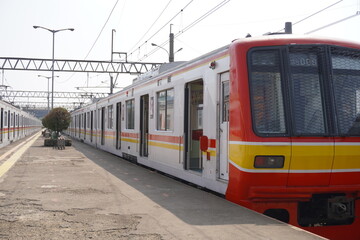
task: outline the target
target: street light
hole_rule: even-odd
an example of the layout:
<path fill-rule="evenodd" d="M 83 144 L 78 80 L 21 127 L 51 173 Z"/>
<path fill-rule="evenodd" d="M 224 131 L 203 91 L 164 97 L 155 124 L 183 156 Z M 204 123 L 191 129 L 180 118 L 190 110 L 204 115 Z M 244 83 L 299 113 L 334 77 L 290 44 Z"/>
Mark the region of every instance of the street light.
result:
<path fill-rule="evenodd" d="M 74 31 L 74 28 L 70 28 L 54 30 L 50 29 L 40 26 L 33 26 L 34 29 L 40 28 L 51 32 L 53 34 L 53 38 L 52 55 L 52 90 L 51 105 L 51 109 L 53 109 L 54 99 L 54 57 L 55 37 L 55 33 L 62 31 L 71 30 L 69 31 Z"/>
<path fill-rule="evenodd" d="M 42 77 L 47 79 L 48 80 L 47 85 L 48 83 L 47 88 L 47 94 L 48 92 L 47 97 L 47 106 L 48 112 L 50 111 L 49 104 L 49 79 L 53 77 L 51 75 L 50 77 L 48 76 L 38 75 L 38 77 Z M 60 77 L 58 76 L 53 76 L 56 77 Z"/>
<path fill-rule="evenodd" d="M 151 43 L 152 46 L 158 47 L 166 51 L 169 56 L 169 54 L 168 50 L 167 50 L 164 48 L 154 43 Z"/>
<path fill-rule="evenodd" d="M 162 49 L 166 51 L 169 57 L 169 62 L 172 62 L 171 59 L 169 51 L 162 47 L 154 43 L 151 43 L 151 45 Z M 174 54 L 184 49 L 182 48 L 178 49 L 176 52 L 172 53 Z"/>

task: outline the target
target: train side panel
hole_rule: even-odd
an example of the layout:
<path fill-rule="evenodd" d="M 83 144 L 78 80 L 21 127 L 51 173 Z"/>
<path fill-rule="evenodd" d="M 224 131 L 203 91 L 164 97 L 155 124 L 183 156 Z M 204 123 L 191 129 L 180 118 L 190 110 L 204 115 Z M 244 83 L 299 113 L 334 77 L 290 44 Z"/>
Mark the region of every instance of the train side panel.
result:
<path fill-rule="evenodd" d="M 36 118 L 30 114 L 19 109 L 3 101 L 0 101 L 0 148 L 25 137 L 40 129 L 42 125 L 40 120 Z"/>
<path fill-rule="evenodd" d="M 149 72 L 125 89 L 98 102 L 73 112 L 72 136 L 101 149 L 225 195 L 228 200 L 327 237 L 337 239 L 359 237 L 359 178 L 359 125 L 356 119 L 352 135 L 346 132 L 340 133 L 343 126 L 337 123 L 349 124 L 355 120 L 347 117 L 359 111 L 357 83 L 359 74 L 358 60 L 360 53 L 350 49 L 360 49 L 358 45 L 335 40 L 285 36 L 267 36 L 267 37 L 243 39 L 193 60 L 163 71 Z M 96 132 L 95 142 L 88 139 L 90 115 L 94 117 L 94 126 L 89 129 Z M 347 104 L 334 105 L 352 96 L 351 109 L 346 108 Z M 350 94 L 331 95 L 338 89 L 346 90 Z M 340 65 L 335 71 L 329 62 Z M 340 109 L 350 112 L 342 114 L 336 113 Z M 335 57 L 330 60 L 332 51 Z M 336 77 L 338 81 L 330 82 Z"/>
<path fill-rule="evenodd" d="M 149 80 L 141 80 L 130 87 L 122 91 L 72 113 L 72 123 L 67 133 L 73 137 L 101 149 L 172 175 L 185 180 L 218 192 L 224 194 L 227 186 L 227 178 L 220 178 L 219 169 L 219 134 L 220 128 L 218 124 L 220 116 L 219 100 L 220 94 L 219 88 L 221 74 L 228 75 L 229 67 L 229 59 L 226 47 L 204 59 L 200 59 L 182 68 L 167 72 Z M 200 139 L 203 135 L 207 138 L 208 149 L 200 151 Z M 91 142 L 89 135 L 92 130 L 95 133 Z M 91 131 L 91 114 L 94 118 L 94 124 Z M 227 162 L 227 156 L 222 155 L 223 161 Z M 229 171 L 226 165 L 224 172 Z"/>

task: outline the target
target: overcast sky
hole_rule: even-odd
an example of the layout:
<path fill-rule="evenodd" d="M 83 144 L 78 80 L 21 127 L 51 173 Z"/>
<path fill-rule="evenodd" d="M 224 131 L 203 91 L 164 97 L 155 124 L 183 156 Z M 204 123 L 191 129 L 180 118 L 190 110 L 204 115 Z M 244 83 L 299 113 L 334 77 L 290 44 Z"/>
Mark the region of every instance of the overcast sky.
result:
<path fill-rule="evenodd" d="M 129 52 L 129 61 L 160 62 L 166 62 L 168 58 L 167 53 L 161 49 L 147 58 L 143 57 L 155 48 L 150 43 L 161 44 L 168 39 L 170 28 L 169 23 L 173 24 L 172 31 L 176 34 L 185 29 L 206 13 L 219 4 L 224 3 L 222 7 L 180 35 L 175 40 L 175 49 L 184 48 L 179 52 L 175 54 L 175 60 L 188 60 L 227 44 L 237 38 L 243 38 L 248 32 L 253 36 L 257 36 L 282 29 L 286 20 L 295 23 L 328 6 L 339 1 L 321 0 L 304 0 L 300 1 L 284 0 L 252 0 L 248 1 L 238 0 L 129 0 L 0 0 L 0 57 L 11 57 L 52 58 L 52 33 L 42 29 L 34 29 L 32 25 L 37 25 L 52 29 L 75 28 L 75 31 L 64 31 L 56 34 L 55 47 L 55 59 L 100 60 L 110 60 L 112 28 L 116 30 L 114 37 L 114 51 Z M 344 0 L 321 13 L 293 26 L 293 34 L 303 34 L 353 15 L 360 10 L 360 0 Z M 51 76 L 51 72 L 5 71 L 4 77 L 0 71 L 0 81 L 4 80 L 4 84 L 10 86 L 12 90 L 32 90 L 47 91 L 47 79 L 38 77 L 39 74 Z M 55 73 L 60 77 L 55 79 L 55 91 L 77 91 L 75 87 L 96 86 L 108 86 L 109 74 L 63 73 Z M 316 32 L 312 34 L 360 42 L 360 15 L 348 20 Z M 120 75 L 118 86 L 126 86 L 134 76 Z M 97 89 L 82 88 L 82 91 L 108 92 L 108 89 Z M 168 44 L 163 47 L 168 48 Z"/>

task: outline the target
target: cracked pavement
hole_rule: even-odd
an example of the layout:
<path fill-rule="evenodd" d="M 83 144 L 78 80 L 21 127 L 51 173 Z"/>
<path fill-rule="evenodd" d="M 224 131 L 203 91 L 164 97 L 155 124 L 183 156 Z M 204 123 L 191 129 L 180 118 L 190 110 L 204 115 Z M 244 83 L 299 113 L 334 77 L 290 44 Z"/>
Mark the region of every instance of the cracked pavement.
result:
<path fill-rule="evenodd" d="M 96 169 L 90 168 L 83 155 L 70 148 L 61 151 L 41 146 L 43 140 L 41 136 L 32 148 L 16 164 L 8 173 L 6 177 L 0 180 L 0 239 L 101 239 L 162 239 L 161 234 L 139 232 L 137 228 L 142 218 L 135 214 L 120 214 L 107 211 L 106 206 L 102 206 L 102 199 L 111 198 L 113 193 L 109 184 L 100 179 L 97 184 L 88 179 L 94 177 Z M 70 151 L 76 156 L 68 156 Z"/>
<path fill-rule="evenodd" d="M 72 147 L 68 147 L 64 150 L 57 150 L 50 147 L 43 147 L 44 138 L 40 137 L 26 151 L 16 163 L 0 180 L 0 240 L 24 239 L 28 240 L 69 239 L 79 240 L 86 239 L 128 239 L 141 240 L 176 239 L 264 239 L 288 240 L 320 239 L 319 237 L 279 222 L 229 202 L 222 198 L 171 179 L 152 170 L 140 167 L 111 154 L 98 150 L 79 142 L 74 142 Z M 15 143 L 0 150 L 1 155 L 20 143 Z"/>

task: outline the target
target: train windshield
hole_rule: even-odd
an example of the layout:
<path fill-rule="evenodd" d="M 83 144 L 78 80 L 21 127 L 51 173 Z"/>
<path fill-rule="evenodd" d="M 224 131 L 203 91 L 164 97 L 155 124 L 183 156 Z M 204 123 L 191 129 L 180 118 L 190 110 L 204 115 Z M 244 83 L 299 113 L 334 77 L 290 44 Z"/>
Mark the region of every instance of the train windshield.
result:
<path fill-rule="evenodd" d="M 345 49 L 337 48 L 333 48 L 331 52 L 332 72 L 334 89 L 335 105 L 339 133 L 341 135 L 360 136 L 360 53 Z"/>
<path fill-rule="evenodd" d="M 322 46 L 310 46 L 295 46 L 283 48 L 277 48 L 253 50 L 249 53 L 250 58 L 249 64 L 251 101 L 254 131 L 260 136 L 285 136 L 289 135 L 298 136 L 360 136 L 360 51 L 346 48 Z"/>

